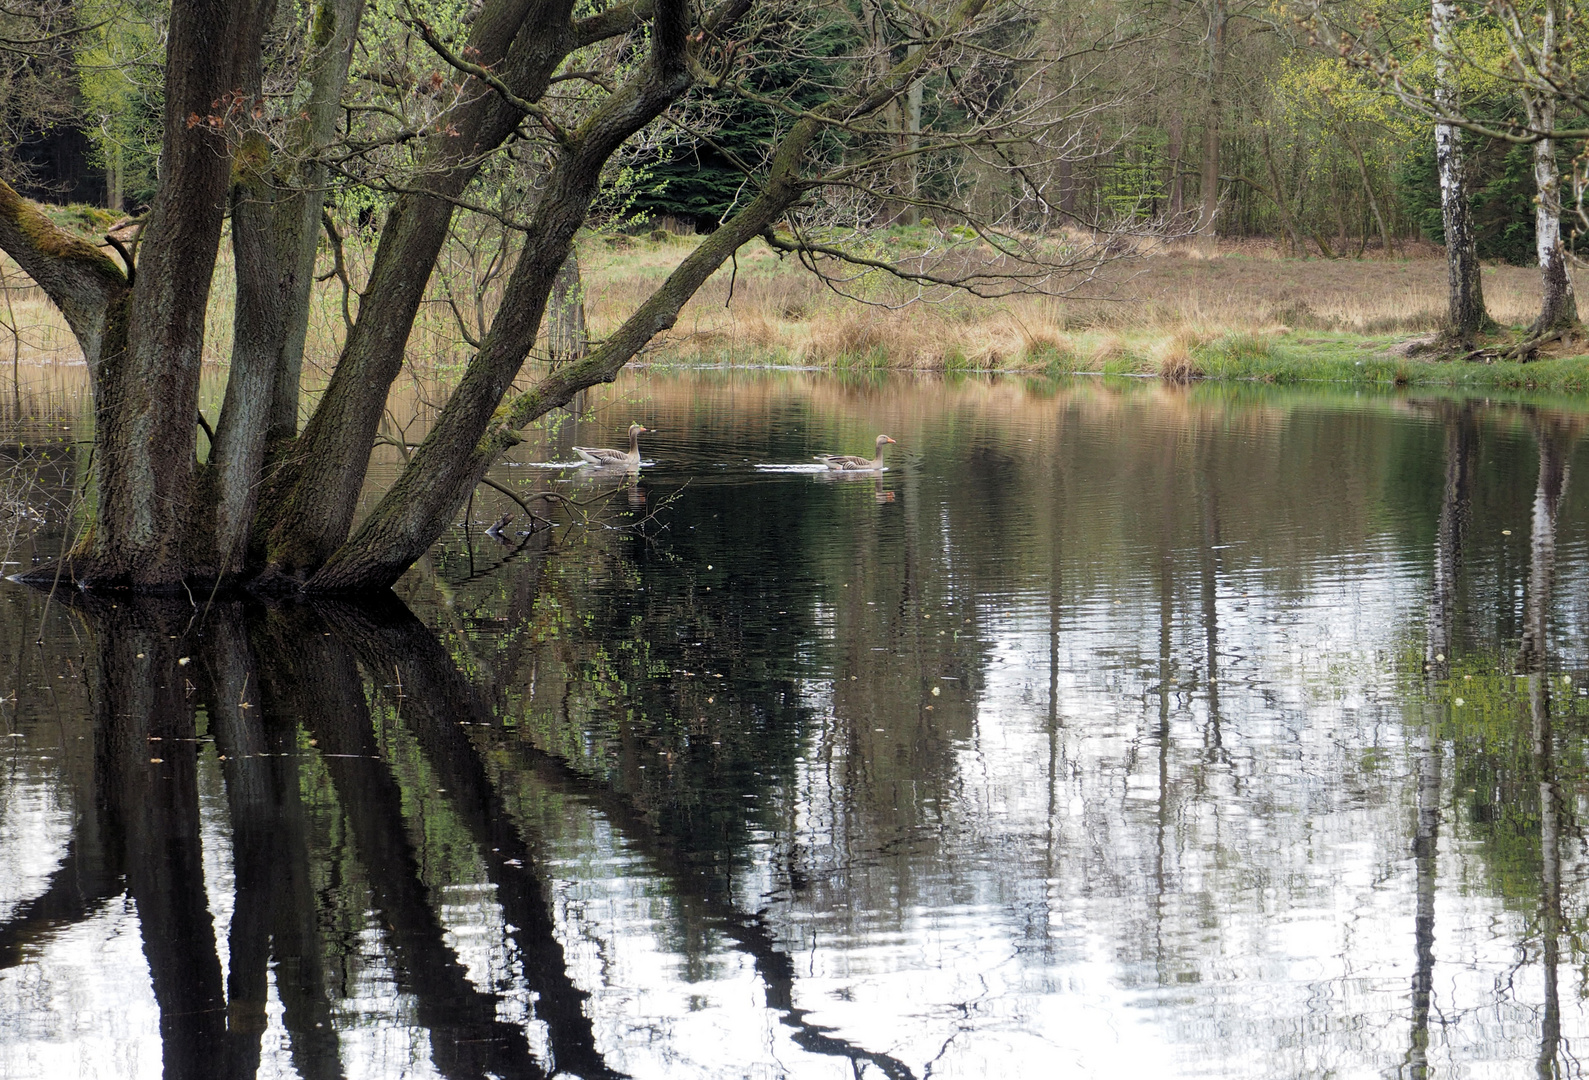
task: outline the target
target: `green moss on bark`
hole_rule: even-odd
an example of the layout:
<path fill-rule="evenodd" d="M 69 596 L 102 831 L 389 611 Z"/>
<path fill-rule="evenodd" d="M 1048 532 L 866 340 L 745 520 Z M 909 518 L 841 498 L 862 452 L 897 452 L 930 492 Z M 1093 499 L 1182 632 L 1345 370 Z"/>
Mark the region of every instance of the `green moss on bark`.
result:
<path fill-rule="evenodd" d="M 108 256 L 93 245 L 57 226 L 31 201 L 21 196 L 4 181 L 0 181 L 0 220 L 12 225 L 38 257 L 78 265 L 90 270 L 110 284 L 123 285 L 127 282 L 124 273 Z M 17 259 L 27 269 L 25 256 Z"/>

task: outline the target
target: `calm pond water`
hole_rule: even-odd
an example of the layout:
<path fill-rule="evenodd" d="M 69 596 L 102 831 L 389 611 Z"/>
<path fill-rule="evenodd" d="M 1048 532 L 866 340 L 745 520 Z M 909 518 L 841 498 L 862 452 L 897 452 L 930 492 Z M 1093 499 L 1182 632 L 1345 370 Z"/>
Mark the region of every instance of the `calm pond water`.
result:
<path fill-rule="evenodd" d="M 492 474 L 514 492 L 560 491 L 555 528 L 533 531 L 505 495 L 483 487 L 462 524 L 382 603 L 126 602 L 0 589 L 0 1080 L 45 1077 L 1101 1077 L 1491 1077 L 1576 1075 L 1589 1021 L 1588 790 L 1589 578 L 1582 432 L 1589 417 L 1568 405 L 1215 387 L 835 380 L 808 374 L 636 373 Z M 41 478 L 28 497 L 47 522 L 6 557 L 23 566 L 70 538 L 59 504 L 78 482 L 85 403 L 63 383 L 24 400 L 5 453 Z M 574 442 L 613 445 L 632 418 L 654 427 L 638 483 L 550 467 Z M 897 438 L 887 473 L 836 481 L 802 469 L 819 450 L 866 451 L 879 431 Z M 519 515 L 498 540 L 483 532 L 505 510 Z"/>

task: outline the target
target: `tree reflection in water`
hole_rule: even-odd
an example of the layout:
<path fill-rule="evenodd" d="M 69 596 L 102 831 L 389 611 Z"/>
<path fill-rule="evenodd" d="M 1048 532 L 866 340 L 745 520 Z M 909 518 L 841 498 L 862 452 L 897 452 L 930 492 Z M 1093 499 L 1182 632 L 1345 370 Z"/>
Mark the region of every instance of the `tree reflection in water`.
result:
<path fill-rule="evenodd" d="M 0 785 L 0 857 L 36 836 L 38 852 L 0 872 L 0 1044 L 0 1075 L 29 1076 L 34 1019 L 86 983 L 148 993 L 158 1010 L 159 1065 L 168 1076 L 616 1076 L 628 1074 L 971 1075 L 998 1061 L 1009 1075 L 1096 1074 L 1122 1061 L 1168 1074 L 1265 1076 L 1334 1071 L 1427 1078 L 1468 1062 L 1515 1062 L 1548 1077 L 1573 1073 L 1572 1038 L 1589 1029 L 1582 1005 L 1584 700 L 1567 682 L 1585 664 L 1576 596 L 1589 576 L 1570 476 L 1581 420 L 1556 410 L 1434 400 L 1329 411 L 1186 391 L 1142 406 L 1104 396 L 1055 397 L 1015 436 L 978 417 L 943 420 L 944 444 L 856 482 L 736 474 L 690 482 L 656 468 L 620 491 L 578 490 L 651 519 L 650 537 L 590 527 L 487 542 L 466 529 L 381 604 L 147 601 L 5 592 L 0 645 L 29 701 L 0 706 L 16 742 Z M 143 945 L 140 971 L 62 975 L 118 907 Z M 707 447 L 726 437 L 679 404 L 660 427 Z M 28 817 L 16 808 L 42 790 L 70 811 Z M 798 462 L 807 447 L 774 443 L 743 455 Z M 135 1029 L 101 1059 L 132 1062 Z M 910 431 L 906 414 L 862 427 Z"/>
<path fill-rule="evenodd" d="M 584 992 L 571 981 L 532 834 L 505 803 L 484 754 L 505 749 L 517 760 L 512 780 L 590 804 L 701 903 L 705 924 L 743 951 L 764 983 L 766 1000 L 804 1050 L 871 1064 L 893 1079 L 915 1075 L 895 1059 L 831 1036 L 794 1004 L 795 969 L 760 916 L 734 907 L 722 878 L 607 787 L 526 742 L 510 739 L 437 638 L 395 597 L 371 603 L 216 603 L 200 614 L 188 602 L 71 597 L 97 645 L 92 792 L 81 792 L 87 814 L 46 890 L 0 925 L 0 965 L 21 964 L 50 938 L 125 890 L 137 908 L 160 1026 L 166 1077 L 251 1077 L 259 1069 L 271 971 L 294 1066 L 306 1079 L 345 1075 L 336 1030 L 337 999 L 360 993 L 355 986 L 331 986 L 325 973 L 349 961 L 321 931 L 331 916 L 314 886 L 329 852 L 317 850 L 299 762 L 310 756 L 324 769 L 345 835 L 398 992 L 413 1001 L 413 1022 L 425 1031 L 436 1072 L 447 1077 L 618 1076 L 598 1051 Z M 483 988 L 459 958 L 412 833 L 427 829 L 390 758 L 372 700 L 383 697 L 415 747 L 468 855 L 482 866 L 510 944 L 514 971 L 533 1001 L 531 1016 L 512 1018 L 504 994 Z M 235 891 L 227 938 L 227 977 L 224 987 L 200 845 L 199 754 L 211 740 L 224 780 Z M 531 1046 L 526 1020 L 545 1034 L 545 1048 Z M 333 906 L 361 898 L 333 895 Z"/>

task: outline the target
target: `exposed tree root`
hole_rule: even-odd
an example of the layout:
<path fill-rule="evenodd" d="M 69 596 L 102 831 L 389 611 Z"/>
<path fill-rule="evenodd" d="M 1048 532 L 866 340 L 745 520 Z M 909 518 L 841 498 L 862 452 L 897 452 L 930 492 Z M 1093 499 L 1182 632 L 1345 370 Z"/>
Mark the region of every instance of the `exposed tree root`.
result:
<path fill-rule="evenodd" d="M 1526 362 L 1536 359 L 1541 348 L 1558 341 L 1572 338 L 1577 327 L 1564 326 L 1539 336 L 1526 339 L 1508 346 L 1498 345 L 1474 349 L 1457 358 L 1463 362 L 1479 361 L 1492 362 L 1496 360 Z"/>

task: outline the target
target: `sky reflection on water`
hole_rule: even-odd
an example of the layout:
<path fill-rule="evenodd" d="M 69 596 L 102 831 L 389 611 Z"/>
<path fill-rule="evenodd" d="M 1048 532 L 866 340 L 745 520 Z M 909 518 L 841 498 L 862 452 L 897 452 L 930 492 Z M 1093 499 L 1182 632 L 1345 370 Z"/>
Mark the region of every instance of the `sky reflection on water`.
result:
<path fill-rule="evenodd" d="M 1589 558 L 1575 478 L 1584 416 L 1562 406 L 1237 388 L 839 381 L 807 375 L 699 373 L 630 375 L 583 421 L 520 447 L 493 477 L 526 493 L 552 485 L 582 505 L 555 531 L 483 533 L 511 503 L 483 488 L 462 524 L 399 586 L 400 604 L 142 603 L 0 592 L 0 1080 L 39 1076 L 783 1076 L 1576 1076 L 1585 1016 L 1584 792 Z M 639 482 L 542 466 L 634 419 L 654 428 Z M 865 449 L 879 431 L 898 438 L 886 473 L 838 482 L 792 469 L 820 451 Z M 33 451 L 75 423 L 57 412 L 11 425 Z M 60 543 L 55 520 L 15 560 Z M 47 483 L 69 489 L 73 473 L 59 452 Z"/>

